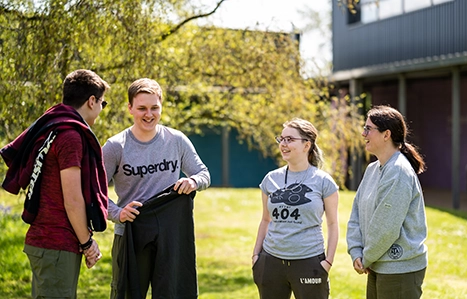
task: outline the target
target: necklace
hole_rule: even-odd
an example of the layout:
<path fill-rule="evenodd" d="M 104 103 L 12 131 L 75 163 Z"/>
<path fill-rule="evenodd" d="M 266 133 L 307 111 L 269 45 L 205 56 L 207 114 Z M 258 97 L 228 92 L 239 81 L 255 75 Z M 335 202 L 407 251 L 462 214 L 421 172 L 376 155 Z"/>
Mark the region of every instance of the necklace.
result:
<path fill-rule="evenodd" d="M 285 186 L 283 189 L 285 191 L 293 191 L 303 183 L 306 178 L 307 178 L 310 167 L 309 164 L 306 170 L 306 172 L 302 179 L 299 183 L 296 182 L 293 184 L 290 185 L 295 187 L 289 188 L 287 187 L 288 173 L 289 168 L 287 165 L 286 169 L 285 178 L 284 182 Z"/>

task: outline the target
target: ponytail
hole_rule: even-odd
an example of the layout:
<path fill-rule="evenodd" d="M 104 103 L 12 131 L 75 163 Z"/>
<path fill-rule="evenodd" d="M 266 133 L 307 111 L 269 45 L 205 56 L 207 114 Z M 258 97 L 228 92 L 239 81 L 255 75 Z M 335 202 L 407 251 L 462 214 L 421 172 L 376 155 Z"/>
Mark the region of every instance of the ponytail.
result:
<path fill-rule="evenodd" d="M 426 166 L 422 156 L 420 154 L 415 146 L 407 142 L 402 142 L 400 149 L 401 153 L 403 153 L 409 161 L 411 165 L 417 174 L 421 174 L 422 173 L 426 170 Z"/>
<path fill-rule="evenodd" d="M 308 160 L 310 164 L 318 168 L 320 168 L 323 166 L 324 162 L 322 150 L 319 148 L 317 144 L 313 144 L 308 154 Z"/>
<path fill-rule="evenodd" d="M 427 169 L 423 158 L 420 154 L 416 146 L 406 142 L 406 138 L 409 133 L 408 127 L 402 114 L 397 110 L 389 106 L 379 105 L 381 106 L 375 106 L 368 111 L 367 116 L 373 124 L 375 124 L 381 133 L 388 129 L 391 133 L 391 138 L 394 146 L 400 150 L 409 161 L 414 170 L 417 174 L 421 174 Z"/>
<path fill-rule="evenodd" d="M 282 127 L 286 128 L 288 127 L 296 129 L 303 138 L 310 142 L 311 146 L 308 152 L 308 162 L 313 166 L 320 168 L 324 165 L 324 161 L 323 154 L 321 150 L 316 143 L 317 138 L 318 136 L 318 132 L 316 128 L 309 121 L 299 118 L 293 118 L 293 119 L 284 123 Z"/>

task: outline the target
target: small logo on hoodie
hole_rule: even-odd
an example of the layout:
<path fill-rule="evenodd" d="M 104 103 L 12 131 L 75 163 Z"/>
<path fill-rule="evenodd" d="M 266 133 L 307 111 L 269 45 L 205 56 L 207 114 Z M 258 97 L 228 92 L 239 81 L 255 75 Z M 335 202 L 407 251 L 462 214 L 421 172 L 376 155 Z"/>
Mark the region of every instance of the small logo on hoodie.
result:
<path fill-rule="evenodd" d="M 388 251 L 388 254 L 391 259 L 399 259 L 402 257 L 403 253 L 403 249 L 400 245 L 396 244 L 393 244 Z"/>

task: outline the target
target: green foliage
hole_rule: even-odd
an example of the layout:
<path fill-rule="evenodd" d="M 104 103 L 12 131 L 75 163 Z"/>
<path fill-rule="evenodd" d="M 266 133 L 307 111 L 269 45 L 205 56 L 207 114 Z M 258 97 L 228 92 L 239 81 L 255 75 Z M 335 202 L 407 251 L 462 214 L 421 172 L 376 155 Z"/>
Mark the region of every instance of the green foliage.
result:
<path fill-rule="evenodd" d="M 198 271 L 200 299 L 245 299 L 258 298 L 256 287 L 252 280 L 251 263 L 251 256 L 262 211 L 260 190 L 256 188 L 248 189 L 229 189 L 211 188 L 196 195 L 195 202 L 195 221 Z M 465 298 L 467 294 L 467 270 L 463 263 L 467 258 L 467 238 L 467 213 L 458 211 L 442 210 L 427 208 L 429 234 L 427 242 L 429 253 L 429 264 L 423 287 L 423 298 L 437 298 L 450 299 Z M 21 199 L 0 191 L 0 231 L 0 252 L 0 298 L 30 298 L 31 273 L 26 255 L 22 252 L 24 236 L 28 226 L 22 222 L 18 215 L 21 210 Z M 340 224 L 340 237 L 336 255 L 330 275 L 331 289 L 331 299 L 345 299 L 364 298 L 366 281 L 366 276 L 355 273 L 346 250 L 346 227 L 355 193 L 343 190 L 340 194 L 339 214 Z M 109 298 L 111 271 L 111 245 L 113 238 L 113 224 L 108 230 L 103 233 L 96 233 L 95 237 L 103 254 L 103 258 L 93 269 L 87 269 L 83 262 L 79 283 L 78 298 Z M 322 225 L 326 234 L 326 224 Z M 111 189 L 111 196 L 115 195 Z"/>
<path fill-rule="evenodd" d="M 61 101 L 61 84 L 66 75 L 77 68 L 93 69 L 112 86 L 106 97 L 110 104 L 101 114 L 93 127 L 99 140 L 103 141 L 132 124 L 128 111 L 126 93 L 128 85 L 137 78 L 148 77 L 156 79 L 164 89 L 164 107 L 162 123 L 181 130 L 187 134 L 202 133 L 205 128 L 231 127 L 237 130 L 241 141 L 282 163 L 273 137 L 282 131 L 282 123 L 294 117 L 302 117 L 313 122 L 321 133 L 319 142 L 330 162 L 327 167 L 343 189 L 346 175 L 346 154 L 357 142 L 362 120 L 355 112 L 357 107 L 332 97 L 324 80 L 304 80 L 300 70 L 303 65 L 297 44 L 290 34 L 249 30 L 234 30 L 197 26 L 193 21 L 215 12 L 216 7 L 204 8 L 191 1 L 159 0 L 133 1 L 125 0 L 66 1 L 48 0 L 40 1 L 20 0 L 12 1 L 0 0 L 0 97 L 0 128 L 0 140 L 3 145 L 12 140 L 49 107 Z M 225 0 L 218 0 L 219 6 Z"/>

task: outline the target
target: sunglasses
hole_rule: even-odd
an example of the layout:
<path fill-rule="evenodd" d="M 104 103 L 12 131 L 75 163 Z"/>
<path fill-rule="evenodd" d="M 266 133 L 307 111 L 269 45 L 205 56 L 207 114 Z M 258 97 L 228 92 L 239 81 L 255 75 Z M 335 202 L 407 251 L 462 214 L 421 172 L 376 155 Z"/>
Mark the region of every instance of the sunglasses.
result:
<path fill-rule="evenodd" d="M 101 104 L 103 110 L 108 104 L 108 102 L 104 100 L 102 100 Z M 100 99 L 97 99 L 97 96 L 96 99 L 96 103 L 100 103 L 99 102 Z"/>

